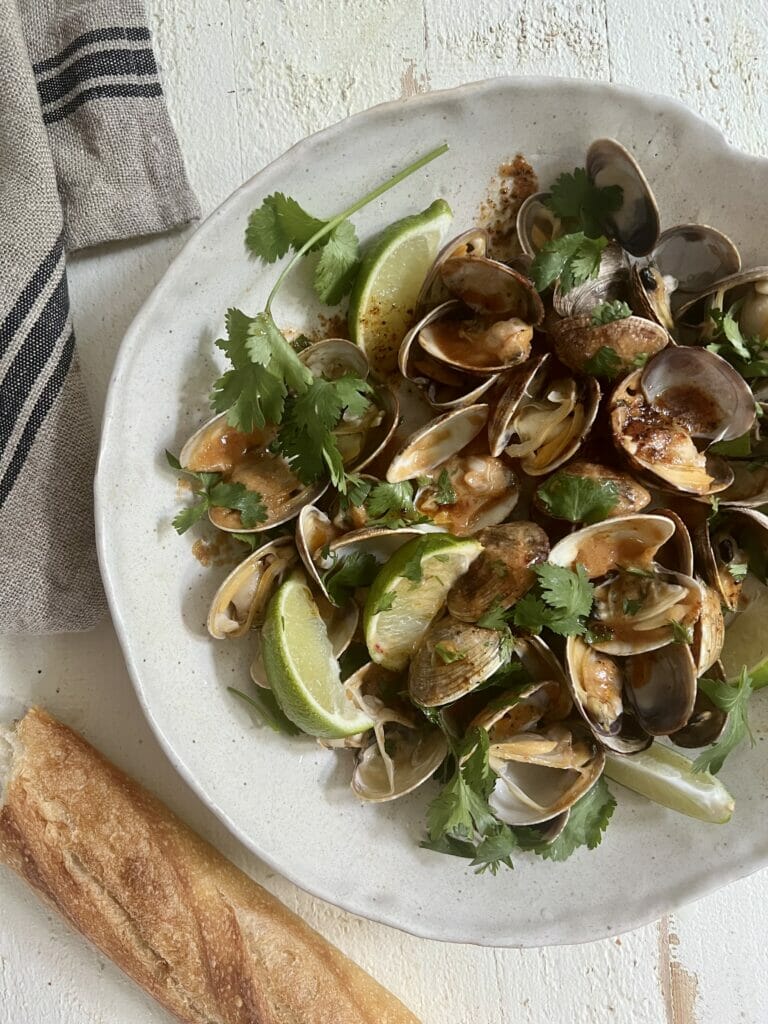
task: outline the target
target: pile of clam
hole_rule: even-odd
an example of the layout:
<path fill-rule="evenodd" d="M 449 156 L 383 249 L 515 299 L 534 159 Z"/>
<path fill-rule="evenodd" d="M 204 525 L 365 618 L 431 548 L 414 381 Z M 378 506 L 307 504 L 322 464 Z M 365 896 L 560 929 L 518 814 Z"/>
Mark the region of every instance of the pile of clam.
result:
<path fill-rule="evenodd" d="M 573 804 L 600 778 L 607 756 L 631 756 L 662 736 L 685 748 L 714 743 L 727 719 L 696 685 L 700 676 L 727 678 L 720 660 L 726 623 L 738 615 L 754 577 L 743 571 L 755 551 L 768 552 L 768 520 L 757 508 L 768 501 L 768 465 L 753 459 L 763 449 L 759 415 L 768 393 L 751 387 L 728 362 L 705 347 L 711 336 L 710 311 L 738 306 L 742 331 L 768 341 L 768 267 L 744 271 L 735 244 L 713 227 L 688 223 L 661 231 L 657 204 L 645 177 L 629 153 L 613 140 L 598 140 L 589 148 L 585 167 L 596 185 L 621 184 L 624 203 L 602 228 L 610 240 L 598 276 L 565 293 L 556 287 L 539 296 L 526 272 L 539 249 L 564 230 L 538 193 L 522 204 L 517 223 L 520 255 L 509 264 L 494 260 L 486 232 L 478 227 L 452 240 L 440 253 L 421 290 L 416 323 L 403 339 L 394 378 L 377 384 L 371 413 L 338 429 L 347 467 L 380 481 L 413 483 L 414 505 L 423 521 L 395 529 L 369 524 L 364 507 L 343 507 L 324 485 L 303 488 L 284 461 L 269 451 L 270 433 L 239 435 L 218 416 L 189 439 L 180 459 L 189 470 L 214 470 L 264 494 L 269 518 L 250 533 L 284 524 L 284 533 L 249 555 L 223 582 L 212 604 L 208 626 L 216 639 L 250 638 L 253 682 L 267 686 L 258 651 L 258 630 L 270 597 L 286 574 L 302 573 L 318 604 L 337 657 L 353 644 L 364 663 L 343 681 L 348 696 L 376 723 L 369 733 L 325 743 L 354 750 L 353 791 L 365 801 L 393 800 L 429 780 L 448 754 L 447 738 L 425 709 L 439 709 L 455 735 L 479 726 L 489 734 L 491 766 L 498 777 L 490 803 L 499 819 L 512 825 L 537 825 L 546 838 L 558 835 Z M 361 590 L 343 607 L 335 607 L 324 582 L 326 569 L 361 551 L 383 563 L 404 544 L 430 530 L 478 540 L 475 561 L 445 594 L 443 608 L 415 639 L 409 659 L 361 647 Z M 571 569 L 582 564 L 596 591 L 587 638 L 516 635 L 511 657 L 499 632 L 476 624 L 493 606 L 510 609 L 535 585 L 533 566 L 544 561 Z M 538 492 L 555 471 L 614 484 L 618 498 L 608 518 L 588 525 L 555 519 Z M 301 356 L 315 374 L 368 376 L 365 356 L 350 342 L 330 340 L 312 345 Z M 400 437 L 398 400 L 416 389 L 433 412 L 408 437 Z M 630 305 L 632 316 L 596 325 L 591 318 L 596 305 L 618 299 Z M 587 368 L 604 347 L 614 351 L 616 378 L 595 378 Z M 214 509 L 210 517 L 221 530 L 244 532 L 237 511 Z M 751 458 L 735 458 L 724 443 L 751 436 Z M 456 500 L 439 503 L 437 480 L 447 474 Z M 435 656 L 437 648 L 461 652 L 454 661 Z"/>

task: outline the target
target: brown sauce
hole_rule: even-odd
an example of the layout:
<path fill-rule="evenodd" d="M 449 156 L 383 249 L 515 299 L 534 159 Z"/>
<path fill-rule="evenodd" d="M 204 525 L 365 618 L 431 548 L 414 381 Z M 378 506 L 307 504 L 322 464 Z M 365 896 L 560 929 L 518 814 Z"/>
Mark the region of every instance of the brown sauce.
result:
<path fill-rule="evenodd" d="M 690 433 L 700 435 L 716 433 L 719 426 L 723 421 L 723 411 L 716 399 L 698 388 L 695 383 L 677 385 L 666 389 L 654 402 L 654 406 Z"/>

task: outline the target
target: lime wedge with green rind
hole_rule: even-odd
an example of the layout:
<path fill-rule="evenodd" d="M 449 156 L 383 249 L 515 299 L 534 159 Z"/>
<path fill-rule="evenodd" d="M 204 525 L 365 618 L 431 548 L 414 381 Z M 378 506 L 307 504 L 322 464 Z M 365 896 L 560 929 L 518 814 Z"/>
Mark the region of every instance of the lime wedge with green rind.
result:
<path fill-rule="evenodd" d="M 340 738 L 369 730 L 374 724 L 347 696 L 340 679 L 340 672 L 325 625 L 309 588 L 299 575 L 285 581 L 277 590 L 268 606 L 262 633 L 262 656 L 267 680 L 280 707 L 288 718 L 309 735 L 331 739 Z"/>
<path fill-rule="evenodd" d="M 727 626 L 721 658 L 727 679 L 737 679 L 743 667 L 746 666 L 755 690 L 768 685 L 768 631 L 765 626 L 768 621 L 768 587 L 751 574 L 745 578 L 740 603 L 740 611 Z"/>
<path fill-rule="evenodd" d="M 482 545 L 474 539 L 460 539 L 447 534 L 432 534 L 410 541 L 396 552 L 381 569 L 371 586 L 365 605 L 363 619 L 367 646 L 372 659 L 393 672 L 404 668 L 435 617 L 443 607 L 449 590 L 455 581 L 466 572 L 482 550 Z"/>
<path fill-rule="evenodd" d="M 607 752 L 605 771 L 607 777 L 651 800 L 673 810 L 709 823 L 724 824 L 730 820 L 734 807 L 734 799 L 720 780 L 706 772 L 695 772 L 691 760 L 674 749 L 655 743 L 646 750 L 627 757 Z"/>
<path fill-rule="evenodd" d="M 442 237 L 452 219 L 452 212 L 446 201 L 438 198 L 422 213 L 406 217 L 392 224 L 381 233 L 365 252 L 350 298 L 348 316 L 350 336 L 364 351 L 374 372 L 383 377 L 396 370 L 398 349 L 404 335 L 413 322 L 416 301 L 422 285 L 439 250 Z"/>

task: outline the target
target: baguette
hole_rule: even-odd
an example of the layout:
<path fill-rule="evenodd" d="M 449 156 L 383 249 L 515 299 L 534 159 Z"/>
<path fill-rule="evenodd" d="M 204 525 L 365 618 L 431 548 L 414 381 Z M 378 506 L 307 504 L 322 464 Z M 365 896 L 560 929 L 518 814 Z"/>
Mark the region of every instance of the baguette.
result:
<path fill-rule="evenodd" d="M 32 708 L 14 728 L 0 735 L 0 783 L 0 860 L 11 866 L 124 971 L 185 1024 L 419 1024 L 418 1019 L 384 988 L 182 823 L 163 804 L 100 755 L 78 735 L 39 708 Z"/>

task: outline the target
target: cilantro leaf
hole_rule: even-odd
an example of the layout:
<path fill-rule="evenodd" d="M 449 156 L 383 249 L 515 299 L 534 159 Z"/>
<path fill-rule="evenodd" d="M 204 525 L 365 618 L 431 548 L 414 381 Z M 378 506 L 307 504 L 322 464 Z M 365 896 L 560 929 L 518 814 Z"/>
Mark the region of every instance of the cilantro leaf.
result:
<path fill-rule="evenodd" d="M 459 839 L 449 834 L 441 834 L 434 840 L 428 838 L 420 842 L 420 847 L 431 851 L 450 855 L 472 860 L 475 857 L 476 847 L 473 843 L 466 840 Z"/>
<path fill-rule="evenodd" d="M 595 237 L 602 233 L 602 226 L 609 214 L 618 210 L 622 206 L 623 192 L 621 187 L 616 185 L 601 187 L 595 185 L 585 169 L 576 167 L 572 173 L 562 173 L 552 185 L 550 196 L 543 202 L 561 219 L 578 221 L 587 235 Z"/>
<path fill-rule="evenodd" d="M 565 292 L 598 274 L 602 252 L 609 242 L 605 237 L 589 238 L 582 232 L 576 232 L 553 240 L 545 244 L 536 255 L 530 269 L 530 275 L 538 291 L 543 291 L 559 279 L 561 289 Z"/>
<path fill-rule="evenodd" d="M 744 302 L 743 297 L 733 304 L 727 311 L 711 310 L 709 314 L 714 326 L 714 339 L 706 348 L 728 360 L 745 379 L 754 379 L 768 376 L 768 360 L 762 358 L 766 352 L 766 344 L 759 336 L 745 336 L 741 330 L 738 320 L 738 315 Z"/>
<path fill-rule="evenodd" d="M 488 734 L 485 729 L 476 729 L 470 734 L 472 749 L 463 766 L 464 776 L 469 786 L 485 800 L 489 797 L 495 785 L 496 776 L 489 764 L 489 751 L 490 743 Z"/>
<path fill-rule="evenodd" d="M 429 542 L 426 537 L 417 541 L 411 554 L 401 572 L 401 576 L 414 583 L 420 583 L 423 577 L 422 562 L 423 557 Z"/>
<path fill-rule="evenodd" d="M 474 828 L 474 822 L 470 811 L 468 799 L 468 787 L 463 777 L 461 770 L 457 769 L 454 775 L 430 804 L 427 813 L 427 828 L 430 839 L 434 842 L 446 833 L 459 836 L 470 837 Z"/>
<path fill-rule="evenodd" d="M 295 200 L 278 192 L 264 198 L 262 205 L 250 213 L 245 236 L 246 246 L 251 254 L 270 264 L 286 254 L 289 248 L 299 249 L 303 245 L 328 222 L 310 216 Z"/>
<path fill-rule="evenodd" d="M 351 290 L 359 265 L 359 243 L 354 227 L 349 220 L 340 223 L 328 236 L 322 248 L 314 275 L 314 289 L 320 300 L 329 305 L 336 305 Z"/>
<path fill-rule="evenodd" d="M 698 772 L 707 771 L 715 774 L 720 771 L 728 755 L 747 735 L 754 746 L 754 738 L 749 727 L 748 716 L 748 703 L 753 690 L 751 677 L 744 665 L 736 685 L 707 678 L 699 678 L 698 685 L 717 707 L 727 713 L 727 720 L 725 728 L 721 736 L 711 747 L 700 754 L 694 762 L 694 770 Z"/>
<path fill-rule="evenodd" d="M 569 473 L 566 469 L 556 472 L 538 487 L 537 496 L 550 514 L 574 523 L 594 523 L 606 518 L 619 502 L 619 490 L 614 481 L 594 479 Z"/>
<path fill-rule="evenodd" d="M 249 491 L 243 484 L 237 483 L 218 482 L 208 490 L 208 496 L 209 506 L 226 508 L 238 511 L 244 528 L 248 529 L 266 521 L 267 513 L 260 493 Z"/>
<path fill-rule="evenodd" d="M 585 372 L 594 376 L 611 380 L 615 379 L 624 369 L 624 362 L 612 347 L 603 345 L 585 364 L 583 368 Z"/>
<path fill-rule="evenodd" d="M 751 433 L 748 432 L 738 437 L 727 441 L 717 442 L 709 446 L 708 452 L 714 453 L 733 458 L 747 458 L 752 454 L 751 445 Z"/>
<path fill-rule="evenodd" d="M 442 643 L 437 643 L 433 650 L 444 664 L 450 664 L 464 659 L 466 656 L 465 652 Z"/>
<path fill-rule="evenodd" d="M 293 471 L 304 484 L 314 483 L 327 471 L 333 484 L 341 491 L 347 490 L 343 461 L 333 431 L 346 409 L 352 417 L 359 416 L 369 404 L 368 395 L 373 392 L 372 386 L 359 378 L 349 375 L 333 380 L 315 377 L 303 393 L 288 398 L 275 441 L 276 448 L 288 461 Z"/>
<path fill-rule="evenodd" d="M 575 571 L 545 562 L 533 567 L 541 586 L 543 600 L 552 608 L 567 615 L 588 616 L 594 599 L 594 588 L 589 580 L 584 566 L 577 563 Z"/>
<path fill-rule="evenodd" d="M 261 688 L 255 688 L 252 696 L 232 687 L 227 687 L 228 691 L 242 700 L 257 712 L 263 723 L 276 732 L 288 735 L 300 735 L 301 731 L 285 714 L 280 707 L 272 691 Z"/>
<path fill-rule="evenodd" d="M 623 611 L 626 616 L 634 616 L 639 612 L 643 605 L 643 599 L 637 599 L 625 598 L 623 602 Z"/>
<path fill-rule="evenodd" d="M 684 625 L 680 622 L 671 618 L 668 624 L 672 627 L 673 637 L 673 643 L 688 645 L 692 644 L 693 640 L 693 632 L 692 627 Z"/>
<path fill-rule="evenodd" d="M 436 485 L 435 503 L 439 505 L 455 504 L 456 500 L 456 493 L 449 476 L 447 469 L 444 468 L 439 475 Z"/>
<path fill-rule="evenodd" d="M 500 631 L 507 629 L 508 616 L 497 599 L 491 606 L 477 621 L 477 625 L 484 628 Z"/>
<path fill-rule="evenodd" d="M 243 527 L 248 529 L 266 520 L 267 513 L 260 493 L 248 490 L 242 483 L 230 483 L 223 481 L 219 473 L 193 471 L 184 469 L 176 456 L 166 450 L 166 458 L 170 467 L 176 471 L 180 471 L 194 479 L 193 494 L 197 499 L 196 503 L 180 511 L 172 520 L 172 524 L 177 533 L 182 534 L 203 517 L 211 507 L 220 507 L 233 509 L 240 512 Z"/>
<path fill-rule="evenodd" d="M 591 324 L 594 326 L 601 326 L 619 320 L 628 318 L 632 316 L 632 311 L 628 304 L 620 300 L 613 301 L 604 301 L 595 306 L 591 315 Z"/>
<path fill-rule="evenodd" d="M 476 868 L 476 874 L 481 874 L 488 870 L 495 876 L 502 865 L 513 869 L 511 855 L 519 846 L 514 833 L 509 826 L 498 821 L 493 828 L 489 829 L 477 845 L 470 865 Z"/>
<path fill-rule="evenodd" d="M 413 488 L 410 482 L 404 481 L 397 483 L 382 482 L 375 485 L 364 500 L 364 505 L 371 525 L 380 525 L 390 529 L 395 529 L 415 523 L 428 521 L 428 517 L 420 515 L 414 504 Z"/>
<path fill-rule="evenodd" d="M 572 806 L 567 824 L 560 835 L 552 843 L 544 843 L 536 829 L 531 827 L 523 827 L 515 829 L 515 836 L 522 848 L 533 851 L 544 859 L 559 862 L 566 860 L 579 848 L 585 846 L 590 850 L 596 848 L 600 843 L 616 806 L 616 801 L 609 789 L 605 780 L 602 776 L 595 785 Z"/>
<path fill-rule="evenodd" d="M 340 606 L 347 602 L 356 588 L 370 586 L 379 571 L 379 564 L 370 552 L 353 551 L 348 556 L 335 562 L 323 575 L 323 582 L 331 600 L 335 605 Z"/>

